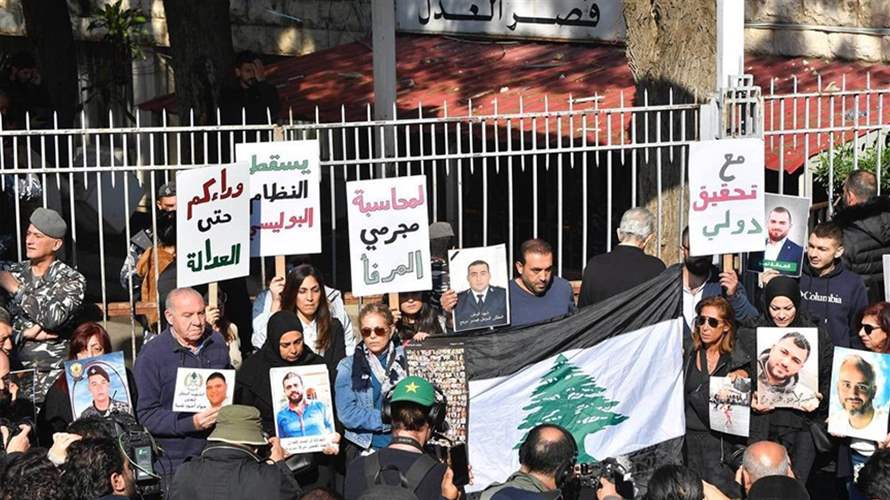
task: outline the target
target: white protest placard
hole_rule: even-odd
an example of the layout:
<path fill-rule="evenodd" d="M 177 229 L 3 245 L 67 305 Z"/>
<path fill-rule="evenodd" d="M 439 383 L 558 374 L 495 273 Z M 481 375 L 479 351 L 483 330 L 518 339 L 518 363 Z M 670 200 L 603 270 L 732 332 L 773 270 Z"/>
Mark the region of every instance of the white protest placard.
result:
<path fill-rule="evenodd" d="M 346 186 L 352 285 L 352 295 L 361 296 L 385 293 L 430 290 L 432 286 L 430 264 L 428 208 L 425 175 L 348 182 Z"/>
<path fill-rule="evenodd" d="M 696 256 L 764 250 L 766 237 L 764 185 L 764 143 L 762 139 L 748 138 L 701 141 L 690 144 L 689 163 L 689 189 L 690 193 L 689 224 L 690 255 Z"/>
<path fill-rule="evenodd" d="M 318 140 L 302 140 L 236 144 L 236 155 L 239 167 L 250 172 L 250 256 L 272 256 L 292 254 L 312 254 L 321 252 L 320 176 Z"/>
<path fill-rule="evenodd" d="M 179 171 L 176 176 L 177 192 L 177 287 L 187 287 L 249 275 L 249 178 L 247 169 L 229 165 L 204 167 Z"/>
<path fill-rule="evenodd" d="M 234 393 L 236 371 L 229 369 L 212 369 L 179 367 L 177 371 L 173 405 L 172 412 L 198 413 L 212 407 L 217 408 L 232 404 Z"/>
<path fill-rule="evenodd" d="M 709 382 L 709 417 L 711 429 L 721 432 L 744 437 L 749 437 L 750 417 L 751 389 L 752 385 L 750 379 L 741 377 L 732 380 L 728 377 L 721 377 L 711 376 Z"/>

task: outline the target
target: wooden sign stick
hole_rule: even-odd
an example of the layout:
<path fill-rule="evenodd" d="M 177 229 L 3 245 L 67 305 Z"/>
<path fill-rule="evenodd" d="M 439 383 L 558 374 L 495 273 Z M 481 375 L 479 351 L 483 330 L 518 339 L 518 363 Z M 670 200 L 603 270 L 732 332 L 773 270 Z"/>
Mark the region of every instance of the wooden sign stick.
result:
<path fill-rule="evenodd" d="M 722 264 L 723 272 L 734 272 L 734 260 L 735 254 L 724 254 L 722 258 L 723 259 Z"/>
<path fill-rule="evenodd" d="M 218 307 L 218 282 L 213 282 L 208 284 L 208 307 Z"/>
<path fill-rule="evenodd" d="M 282 254 L 278 256 L 275 256 L 275 277 L 284 277 L 286 273 L 285 258 Z"/>

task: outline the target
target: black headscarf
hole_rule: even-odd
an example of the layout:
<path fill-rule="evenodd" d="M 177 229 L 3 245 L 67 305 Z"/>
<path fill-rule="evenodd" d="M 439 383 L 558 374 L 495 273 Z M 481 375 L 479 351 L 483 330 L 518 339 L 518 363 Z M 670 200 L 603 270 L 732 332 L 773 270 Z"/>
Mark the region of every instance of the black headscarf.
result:
<path fill-rule="evenodd" d="M 312 351 L 308 345 L 304 344 L 302 353 L 296 361 L 289 362 L 280 356 L 279 346 L 281 338 L 284 334 L 293 331 L 303 332 L 302 324 L 296 314 L 291 311 L 282 310 L 272 315 L 267 324 L 267 337 L 261 349 L 244 361 L 243 365 L 236 378 L 236 383 L 241 386 L 241 393 L 259 409 L 264 419 L 271 418 L 272 409 L 273 405 L 269 372 L 272 368 L 288 366 L 298 366 L 320 364 L 325 364 L 324 359 Z"/>
<path fill-rule="evenodd" d="M 764 288 L 763 298 L 764 296 L 764 318 L 768 326 L 776 326 L 769 313 L 769 308 L 773 299 L 777 297 L 787 297 L 794 305 L 796 310 L 795 317 L 789 327 L 793 327 L 812 326 L 810 321 L 806 317 L 800 307 L 801 297 L 800 287 L 797 280 L 786 276 L 778 276 L 771 279 Z"/>

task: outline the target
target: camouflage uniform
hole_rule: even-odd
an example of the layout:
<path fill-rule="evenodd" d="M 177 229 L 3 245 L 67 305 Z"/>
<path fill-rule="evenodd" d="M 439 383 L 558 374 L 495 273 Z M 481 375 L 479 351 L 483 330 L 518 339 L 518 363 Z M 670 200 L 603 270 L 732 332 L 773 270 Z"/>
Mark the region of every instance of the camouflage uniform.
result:
<path fill-rule="evenodd" d="M 49 387 L 62 371 L 62 362 L 67 354 L 68 342 L 66 335 L 75 316 L 79 312 L 84 296 L 86 283 L 83 275 L 62 262 L 55 259 L 43 277 L 32 276 L 30 261 L 26 261 L 4 265 L 0 265 L 0 269 L 9 271 L 20 284 L 18 291 L 9 297 L 7 309 L 12 319 L 13 337 L 15 344 L 14 355 L 26 369 L 36 369 L 35 394 L 38 402 L 42 402 Z M 23 331 L 35 325 L 40 325 L 44 331 L 60 335 L 58 339 L 51 341 L 34 341 L 21 338 Z"/>
<path fill-rule="evenodd" d="M 116 412 L 123 413 L 132 414 L 131 409 L 129 404 L 125 402 L 111 399 L 108 409 L 104 412 L 97 409 L 94 404 L 92 404 L 82 411 L 79 418 L 94 417 L 106 417 Z"/>

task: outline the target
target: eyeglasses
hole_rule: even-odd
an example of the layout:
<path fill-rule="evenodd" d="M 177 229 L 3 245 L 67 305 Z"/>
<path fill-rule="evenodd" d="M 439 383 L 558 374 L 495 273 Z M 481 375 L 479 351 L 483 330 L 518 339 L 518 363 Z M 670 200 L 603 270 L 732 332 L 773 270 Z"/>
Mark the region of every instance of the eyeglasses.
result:
<path fill-rule="evenodd" d="M 713 317 L 703 316 L 697 316 L 695 319 L 695 325 L 699 327 L 703 326 L 706 322 L 711 328 L 717 328 L 722 322 L 722 320 Z"/>
<path fill-rule="evenodd" d="M 867 324 L 863 323 L 862 325 L 861 323 L 861 329 L 865 330 L 866 335 L 870 336 L 873 331 L 876 330 L 881 330 L 881 328 L 882 327 L 869 324 Z"/>
<path fill-rule="evenodd" d="M 363 338 L 370 337 L 372 333 L 377 336 L 381 337 L 385 336 L 388 332 L 387 328 L 377 326 L 379 327 L 369 328 L 365 327 L 360 329 L 361 334 Z"/>

